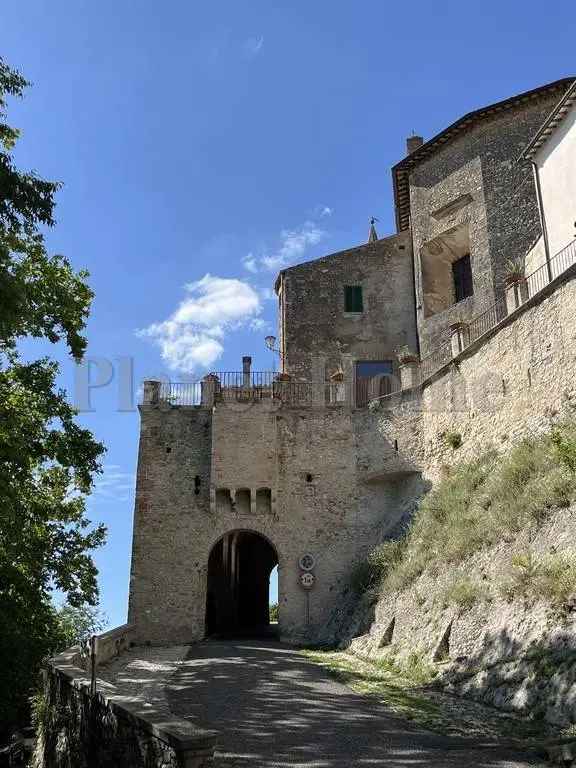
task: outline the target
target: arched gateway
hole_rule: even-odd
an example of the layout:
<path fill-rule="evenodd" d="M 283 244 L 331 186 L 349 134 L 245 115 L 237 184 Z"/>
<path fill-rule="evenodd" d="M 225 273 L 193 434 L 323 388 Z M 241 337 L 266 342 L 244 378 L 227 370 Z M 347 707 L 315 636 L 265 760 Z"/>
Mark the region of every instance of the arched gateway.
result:
<path fill-rule="evenodd" d="M 264 633 L 269 631 L 269 588 L 271 571 L 278 563 L 278 556 L 272 544 L 262 535 L 250 530 L 236 530 L 226 534 L 216 542 L 209 555 L 206 612 L 206 633 L 210 635 L 222 633 Z"/>

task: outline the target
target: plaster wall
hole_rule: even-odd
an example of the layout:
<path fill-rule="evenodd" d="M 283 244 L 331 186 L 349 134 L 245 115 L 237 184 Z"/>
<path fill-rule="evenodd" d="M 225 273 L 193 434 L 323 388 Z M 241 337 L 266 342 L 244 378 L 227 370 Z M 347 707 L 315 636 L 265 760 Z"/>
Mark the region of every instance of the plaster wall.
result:
<path fill-rule="evenodd" d="M 535 160 L 539 174 L 542 194 L 543 210 L 548 235 L 551 258 L 576 237 L 576 103 L 536 155 Z"/>

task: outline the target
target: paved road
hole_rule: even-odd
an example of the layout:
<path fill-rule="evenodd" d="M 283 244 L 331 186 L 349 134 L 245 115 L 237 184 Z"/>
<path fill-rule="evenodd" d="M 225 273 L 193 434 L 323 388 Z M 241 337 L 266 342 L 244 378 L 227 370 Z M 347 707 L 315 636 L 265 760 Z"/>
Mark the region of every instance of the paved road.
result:
<path fill-rule="evenodd" d="M 391 716 L 385 706 L 358 694 L 332 679 L 326 670 L 307 660 L 292 649 L 273 641 L 208 642 L 194 647 L 169 680 L 165 693 L 169 707 L 176 714 L 209 728 L 220 730 L 217 765 L 226 768 L 345 768 L 383 766 L 395 768 L 524 768 L 546 765 L 537 759 L 493 749 L 475 750 L 457 740 L 432 734 Z"/>

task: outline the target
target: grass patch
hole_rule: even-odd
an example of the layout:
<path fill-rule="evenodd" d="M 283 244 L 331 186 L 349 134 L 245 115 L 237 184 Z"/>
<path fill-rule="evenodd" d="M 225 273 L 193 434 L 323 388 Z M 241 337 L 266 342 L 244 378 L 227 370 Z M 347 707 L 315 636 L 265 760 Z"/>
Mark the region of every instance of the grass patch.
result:
<path fill-rule="evenodd" d="M 509 575 L 500 585 L 501 594 L 508 599 L 520 598 L 546 601 L 559 608 L 565 607 L 569 599 L 576 594 L 576 558 L 573 552 L 556 553 L 539 557 L 530 551 L 516 553 L 512 558 Z"/>
<path fill-rule="evenodd" d="M 414 681 L 404 676 L 397 664 L 391 660 L 384 659 L 374 663 L 364 662 L 342 652 L 324 652 L 305 650 L 300 652 L 311 660 L 326 668 L 332 676 L 358 693 L 377 697 L 396 713 L 407 719 L 425 723 L 431 727 L 436 720 L 441 721 L 441 714 L 437 704 L 410 690 L 414 685 Z"/>
<path fill-rule="evenodd" d="M 445 607 L 455 605 L 463 611 L 468 610 L 475 604 L 490 599 L 490 594 L 488 588 L 482 583 L 466 576 L 462 576 L 454 579 L 446 588 L 443 594 L 443 602 Z"/>
<path fill-rule="evenodd" d="M 377 582 L 388 590 L 399 590 L 409 585 L 425 570 L 444 564 L 457 564 L 484 547 L 513 536 L 524 529 L 540 525 L 554 509 L 568 507 L 576 498 L 576 425 L 566 424 L 556 428 L 548 435 L 523 440 L 504 455 L 489 450 L 471 462 L 462 463 L 451 469 L 448 474 L 421 503 L 404 540 L 385 543 L 374 551 L 365 565 L 365 575 L 371 587 Z M 461 585 L 453 595 L 467 605 L 472 598 L 473 589 Z M 548 593 L 553 596 L 554 590 L 551 586 Z"/>
<path fill-rule="evenodd" d="M 510 738 L 512 733 L 520 745 L 525 746 L 526 739 L 541 737 L 542 726 L 484 707 L 480 704 L 456 698 L 435 689 L 423 687 L 419 679 L 423 675 L 413 671 L 423 665 L 429 668 L 426 673 L 428 679 L 433 665 L 420 656 L 406 659 L 403 665 L 393 658 L 386 657 L 373 662 L 363 660 L 344 652 L 332 651 L 302 650 L 302 654 L 310 660 L 322 666 L 336 679 L 358 693 L 374 698 L 387 707 L 393 714 L 429 730 L 448 735 L 472 738 Z"/>

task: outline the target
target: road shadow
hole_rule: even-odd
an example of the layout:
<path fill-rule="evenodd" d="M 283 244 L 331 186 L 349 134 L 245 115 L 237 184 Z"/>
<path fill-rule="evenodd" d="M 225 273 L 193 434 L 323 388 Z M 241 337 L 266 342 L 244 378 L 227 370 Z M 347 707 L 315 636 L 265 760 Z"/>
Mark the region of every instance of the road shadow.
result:
<path fill-rule="evenodd" d="M 474 743 L 425 731 L 392 715 L 385 705 L 355 693 L 331 677 L 327 671 L 307 660 L 294 649 L 273 641 L 208 642 L 193 647 L 187 658 L 167 683 L 166 694 L 170 708 L 174 713 L 203 727 L 220 731 L 217 764 L 229 768 L 251 765 L 264 768 L 342 768 L 385 765 L 391 768 L 522 768 L 545 765 L 537 757 L 491 748 L 478 749 Z"/>

